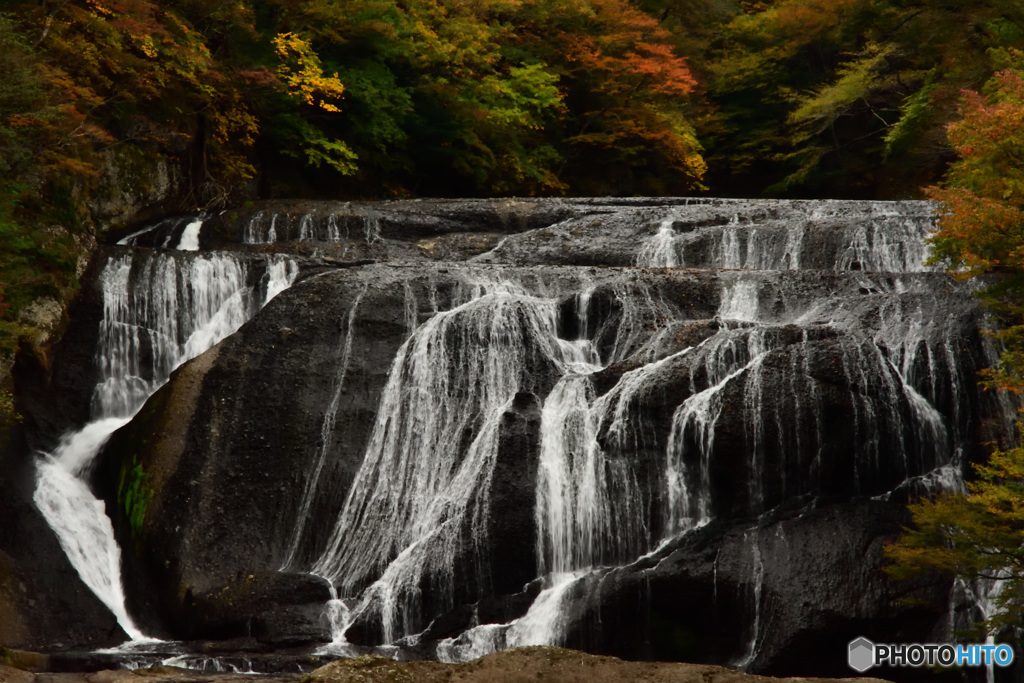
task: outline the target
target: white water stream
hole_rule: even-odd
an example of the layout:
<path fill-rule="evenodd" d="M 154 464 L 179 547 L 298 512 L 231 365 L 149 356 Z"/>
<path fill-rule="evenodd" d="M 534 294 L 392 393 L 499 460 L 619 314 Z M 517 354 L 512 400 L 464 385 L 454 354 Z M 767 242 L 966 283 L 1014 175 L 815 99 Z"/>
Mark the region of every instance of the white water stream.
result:
<path fill-rule="evenodd" d="M 448 310 L 439 310 L 437 287 L 429 288 L 422 312 L 407 281 L 404 322 L 410 334 L 393 361 L 362 461 L 322 554 L 308 567 L 336 590 L 327 608 L 334 638 L 328 652 L 353 653 L 344 633 L 357 620 L 380 624 L 385 643 L 413 642 L 436 615 L 452 608 L 489 551 L 488 524 L 503 419 L 519 394 L 534 393 L 542 403 L 534 514 L 539 594 L 524 615 L 503 624 L 478 624 L 436 645 L 439 659 L 461 661 L 515 645 L 560 644 L 569 627 L 569 605 L 594 580 L 713 520 L 732 504 L 755 516 L 772 506 L 773 489 L 788 493 L 817 475 L 827 435 L 819 417 L 825 392 L 847 387 L 856 478 L 868 481 L 886 466 L 881 455 L 898 448 L 907 474 L 933 462 L 913 482 L 938 488 L 961 488 L 959 448 L 967 439 L 955 411 L 951 419 L 936 407 L 944 392 L 957 399 L 969 380 L 961 376 L 953 318 L 937 320 L 923 303 L 910 274 L 922 271 L 928 221 L 879 212 L 835 238 L 826 263 L 816 263 L 814 222 L 831 218 L 825 211 L 781 228 L 738 219 L 716 226 L 684 226 L 676 213 L 663 218 L 636 254 L 638 267 L 680 268 L 689 265 L 727 269 L 711 280 L 719 301 L 697 319 L 685 316 L 680 303 L 637 277 L 596 276 L 575 273 L 575 282 L 544 283 L 540 275 L 497 270 L 459 274 Z M 97 355 L 101 379 L 93 398 L 94 423 L 65 439 L 52 455 L 40 457 L 36 499 L 86 584 L 110 607 L 131 638 L 143 637 L 124 610 L 116 543 L 102 508 L 82 482 L 92 459 L 112 432 L 130 418 L 176 367 L 231 333 L 295 278 L 294 262 L 269 259 L 262 282 L 254 283 L 246 265 L 227 255 L 114 257 L 101 275 L 105 310 Z M 303 537 L 326 464 L 350 362 L 361 293 L 342 316 L 334 380 L 283 568 L 303 565 Z M 337 214 L 292 216 L 268 211 L 256 214 L 244 229 L 246 243 L 342 239 Z M 862 271 L 849 296 L 892 295 L 874 310 L 859 300 L 853 311 L 834 293 L 809 299 L 815 275 L 783 294 L 779 271 L 812 269 Z M 758 546 L 756 534 L 751 549 L 752 634 L 736 662 L 755 667 L 766 622 L 761 613 L 770 546 Z M 711 478 L 723 438 L 745 455 L 746 479 L 727 497 Z M 664 378 L 679 378 L 668 434 L 653 435 L 643 412 Z M 194 220 L 179 234 L 178 250 L 198 250 L 202 221 Z M 827 349 L 834 385 L 818 381 L 823 341 L 840 338 Z M 361 225 L 367 245 L 382 240 L 380 220 L 370 216 Z M 562 330 L 568 299 L 574 298 L 576 336 Z M 653 452 L 651 473 L 636 466 L 640 452 Z M 703 326 L 708 332 L 687 346 L 685 330 Z M 879 442 L 880 432 L 892 436 L 894 447 Z M 813 428 L 788 429 L 793 421 Z"/>
<path fill-rule="evenodd" d="M 502 277 L 475 283 L 467 299 L 417 325 L 393 362 L 364 459 L 323 553 L 310 570 L 334 583 L 343 599 L 333 601 L 336 646 L 345 647 L 344 630 L 361 618 L 381 624 L 385 643 L 417 638 L 432 616 L 421 611 L 425 591 L 440 605 L 454 605 L 457 562 L 486 552 L 489 495 L 497 454 L 500 421 L 517 392 L 536 390 L 531 375 L 553 369 L 558 381 L 543 395 L 535 508 L 538 569 L 544 587 L 525 616 L 505 624 L 479 624 L 436 646 L 439 659 L 461 661 L 513 645 L 560 643 L 568 617 L 563 604 L 577 581 L 630 561 L 714 519 L 718 505 L 709 473 L 726 394 L 739 392 L 749 472 L 745 505 L 758 514 L 765 510 L 769 476 L 781 477 L 781 490 L 787 491 L 786 468 L 770 475 L 764 463 L 768 450 L 811 456 L 796 469 L 817 469 L 824 438 L 817 415 L 821 398 L 817 383 L 809 378 L 817 335 L 860 333 L 861 325 L 833 300 L 779 302 L 769 279 L 740 272 L 723 272 L 716 331 L 697 345 L 666 352 L 670 330 L 649 334 L 650 321 L 664 318 L 666 304 L 638 285 L 616 287 L 617 327 L 588 335 L 589 285 L 576 294 L 578 340 L 560 338 L 558 316 L 566 292 Z M 928 325 L 906 323 L 921 312 L 903 311 L 881 327 L 875 342 L 887 352 L 861 342 L 840 342 L 841 368 L 852 388 L 850 397 L 864 478 L 883 466 L 872 430 L 887 429 L 897 441 L 909 473 L 913 449 L 931 453 L 942 473 L 950 471 L 954 448 L 947 423 L 921 390 L 915 353 L 948 354 Z M 927 222 L 882 217 L 851 233 L 837 253 L 836 270 L 921 271 Z M 637 410 L 660 372 L 689 368 L 690 392 L 677 404 L 664 452 L 658 497 L 646 490 L 625 454 L 636 452 L 646 437 Z M 718 260 L 727 267 L 766 271 L 799 269 L 804 261 L 806 223 L 790 226 L 782 237 L 738 220 L 720 229 Z M 671 216 L 639 251 L 638 265 L 671 268 L 685 265 L 687 246 L 700 230 L 676 235 Z M 755 620 L 747 649 L 738 660 L 744 668 L 756 661 L 764 564 L 756 543 L 753 549 Z M 630 358 L 635 365 L 599 396 L 591 378 L 611 363 Z M 772 354 L 794 373 L 787 386 L 768 388 L 765 363 Z M 783 410 L 794 410 L 814 428 L 793 434 L 785 430 Z M 602 359 L 594 339 L 607 332 Z M 646 520 L 653 508 L 657 531 Z"/>
<path fill-rule="evenodd" d="M 149 396 L 165 383 L 173 370 L 234 332 L 264 305 L 293 282 L 298 272 L 294 261 L 277 257 L 265 261 L 265 274 L 259 279 L 249 277 L 251 265 L 227 253 L 183 257 L 168 253 L 154 253 L 142 258 L 126 255 L 110 257 L 99 279 L 104 307 L 96 358 L 101 376 L 91 400 L 94 421 L 63 437 L 52 454 L 41 453 L 37 463 L 37 485 L 33 498 L 81 578 L 115 616 L 120 626 L 133 641 L 146 638 L 127 613 L 120 577 L 120 552 L 103 503 L 94 496 L 86 482 L 92 461 L 115 430 L 127 423 Z M 188 235 L 193 225 L 197 241 L 199 221 L 188 226 L 179 249 L 190 250 L 193 238 Z"/>

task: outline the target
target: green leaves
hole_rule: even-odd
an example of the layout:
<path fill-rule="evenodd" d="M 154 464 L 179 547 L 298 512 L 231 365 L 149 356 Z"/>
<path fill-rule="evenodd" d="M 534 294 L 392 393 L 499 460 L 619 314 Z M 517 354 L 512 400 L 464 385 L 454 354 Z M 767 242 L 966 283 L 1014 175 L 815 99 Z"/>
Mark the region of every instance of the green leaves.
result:
<path fill-rule="evenodd" d="M 461 194 L 619 191 L 617 179 L 603 180 L 600 168 L 661 167 L 664 178 L 644 181 L 648 188 L 696 187 L 704 170 L 699 148 L 688 123 L 687 97 L 696 83 L 665 28 L 626 0 L 465 2 L 454 0 L 249 1 L 68 0 L 57 5 L 18 3 L 18 25 L 40 37 L 41 61 L 57 66 L 40 80 L 30 68 L 24 84 L 60 92 L 61 105 L 34 113 L 38 123 L 47 111 L 72 124 L 83 153 L 127 137 L 178 157 L 188 154 L 193 191 L 202 202 L 224 202 L 257 175 L 259 163 L 270 166 L 275 177 L 261 185 L 288 194 Z M 95 167 L 88 153 L 54 157 L 80 175 Z M 0 93 L 17 100 L 19 79 L 13 77 Z M 18 130 L 0 128 L 0 140 L 18 141 Z M 23 41 L 5 52 L 15 56 L 28 49 Z"/>
<path fill-rule="evenodd" d="M 905 531 L 899 542 L 886 548 L 887 555 L 893 563 L 887 572 L 895 579 L 908 579 L 930 571 L 955 575 L 971 581 L 981 579 L 1004 579 L 1007 583 L 995 601 L 1001 610 L 977 626 L 976 639 L 1006 626 L 1019 626 L 1021 611 L 1024 607 L 1024 501 L 1024 448 L 1019 447 L 1005 451 L 995 451 L 986 465 L 974 467 L 978 479 L 968 484 L 968 495 L 948 493 L 910 505 L 914 525 Z"/>
<path fill-rule="evenodd" d="M 141 534 L 149 504 L 152 500 L 154 493 L 149 483 L 149 476 L 145 472 L 141 464 L 137 462 L 137 458 L 134 454 L 130 464 L 126 461 L 121 464 L 117 493 L 117 499 L 123 510 L 129 524 L 133 537 L 137 537 Z"/>
<path fill-rule="evenodd" d="M 931 0 L 842 0 L 779 0 L 739 13 L 706 38 L 709 115 L 699 127 L 721 187 L 740 186 L 750 193 L 775 192 L 801 196 L 913 196 L 940 177 L 950 156 L 944 126 L 955 117 L 959 91 L 985 81 L 999 67 L 997 50 L 1024 46 L 1024 5 L 1006 0 L 987 0 L 975 3 L 948 3 Z M 691 5 L 697 0 L 673 0 Z"/>
<path fill-rule="evenodd" d="M 865 103 L 879 90 L 891 87 L 891 76 L 887 72 L 887 62 L 894 51 L 894 47 L 869 44 L 858 57 L 842 64 L 836 71 L 836 80 L 816 90 L 811 94 L 798 99 L 798 107 L 789 114 L 789 123 L 795 127 L 794 141 L 803 142 L 823 132 L 840 118 L 848 115 L 855 106 Z M 889 125 L 882 120 L 883 125 Z"/>
<path fill-rule="evenodd" d="M 378 192 L 381 185 L 411 187 L 424 194 L 548 193 L 582 189 L 579 174 L 598 182 L 597 164 L 629 166 L 647 162 L 627 152 L 642 144 L 651 158 L 666 157 L 662 173 L 689 187 L 702 171 L 699 149 L 690 134 L 676 137 L 686 126 L 674 125 L 687 103 L 682 99 L 695 85 L 685 62 L 672 51 L 670 36 L 651 18 L 622 0 L 528 3 L 517 0 L 484 3 L 354 0 L 341 12 L 334 3 L 319 2 L 288 5 L 280 21 L 293 30 L 304 24 L 326 67 L 335 68 L 346 87 L 344 112 L 332 122 L 323 117 L 313 122 L 329 137 L 345 141 L 360 160 L 355 186 Z M 671 117 L 649 114 L 654 108 L 677 112 Z M 439 175 L 439 167 L 453 172 Z"/>
<path fill-rule="evenodd" d="M 516 128 L 541 129 L 546 122 L 563 109 L 563 100 L 557 86 L 558 77 L 548 71 L 543 64 L 536 63 L 523 66 L 511 66 L 506 74 L 489 74 L 481 80 L 473 92 L 467 93 L 461 98 L 464 102 L 478 104 L 492 124 L 500 128 Z"/>
<path fill-rule="evenodd" d="M 904 99 L 899 108 L 899 117 L 895 123 L 890 126 L 884 137 L 886 159 L 911 149 L 920 139 L 927 126 L 933 110 L 932 97 L 938 86 L 929 75 L 922 87 Z"/>

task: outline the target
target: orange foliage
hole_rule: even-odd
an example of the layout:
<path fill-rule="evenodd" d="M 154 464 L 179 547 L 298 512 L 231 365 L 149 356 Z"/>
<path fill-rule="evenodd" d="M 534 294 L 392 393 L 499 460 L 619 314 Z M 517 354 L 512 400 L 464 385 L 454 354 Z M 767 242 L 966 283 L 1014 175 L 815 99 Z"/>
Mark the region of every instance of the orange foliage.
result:
<path fill-rule="evenodd" d="M 683 96 L 691 93 L 696 83 L 684 59 L 675 54 L 671 46 L 671 36 L 653 19 L 623 0 L 595 0 L 589 4 L 594 10 L 589 22 L 575 32 L 563 34 L 564 56 L 578 70 L 597 76 L 598 87 L 607 94 L 630 95 L 641 87 L 648 86 L 656 92 L 668 95 Z"/>
<path fill-rule="evenodd" d="M 1024 74 L 1014 69 L 1006 69 L 995 74 L 987 86 L 985 95 L 970 91 L 964 92 L 960 107 L 961 119 L 949 126 L 949 138 L 958 155 L 951 167 L 944 187 L 929 187 L 929 196 L 941 203 L 939 229 L 932 238 L 935 260 L 945 261 L 960 277 L 972 277 L 988 273 L 999 275 L 983 293 L 1003 321 L 998 335 L 1004 346 L 998 367 L 985 372 L 988 387 L 1020 394 L 1024 389 L 1024 285 Z"/>
<path fill-rule="evenodd" d="M 988 97 L 972 91 L 964 91 L 960 109 L 961 119 L 948 127 L 949 138 L 959 158 L 951 167 L 945 186 L 929 188 L 929 196 L 941 202 L 943 209 L 938 231 L 933 239 L 937 254 L 969 277 L 995 270 L 1024 270 L 1024 76 L 1015 70 L 1003 70 L 993 76 Z"/>

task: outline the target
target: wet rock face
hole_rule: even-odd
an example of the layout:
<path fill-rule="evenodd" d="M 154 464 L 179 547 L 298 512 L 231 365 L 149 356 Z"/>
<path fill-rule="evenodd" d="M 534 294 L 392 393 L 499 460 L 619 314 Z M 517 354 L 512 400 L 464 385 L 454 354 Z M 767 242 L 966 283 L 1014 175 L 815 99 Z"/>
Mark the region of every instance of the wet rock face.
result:
<path fill-rule="evenodd" d="M 644 658 L 700 662 L 719 661 L 739 668 L 757 660 L 757 670 L 774 675 L 793 674 L 846 676 L 845 646 L 864 632 L 875 633 L 881 642 L 928 642 L 945 638 L 947 587 L 940 584 L 896 583 L 885 577 L 883 549 L 886 540 L 895 536 L 907 518 L 885 503 L 864 501 L 799 511 L 779 511 L 777 518 L 731 527 L 714 524 L 630 566 L 608 572 L 579 587 L 580 595 L 572 613 L 567 644 L 590 651 Z"/>
<path fill-rule="evenodd" d="M 82 278 L 83 285 L 68 310 L 70 321 L 62 337 L 53 344 L 49 361 L 45 361 L 32 353 L 19 353 L 12 371 L 17 386 L 16 399 L 19 411 L 28 421 L 27 435 L 34 447 L 51 451 L 62 434 L 88 421 L 92 391 L 98 380 L 98 369 L 93 361 L 97 340 L 97 333 L 103 314 L 101 293 L 96 280 L 109 251 L 101 248 Z"/>
<path fill-rule="evenodd" d="M 330 638 L 330 630 L 322 614 L 323 605 L 330 599 L 329 587 L 324 579 L 304 574 L 273 572 L 259 572 L 237 577 L 214 590 L 187 593 L 185 603 L 186 618 L 195 636 L 210 639 L 227 639 L 249 635 L 261 643 L 279 647 L 310 642 L 324 642 Z"/>
<path fill-rule="evenodd" d="M 214 593 L 240 573 L 281 569 L 307 474 L 321 444 L 324 405 L 330 402 L 339 348 L 348 334 L 353 305 L 361 294 L 368 294 L 351 319 L 352 357 L 345 394 L 340 397 L 335 432 L 329 436 L 334 458 L 323 475 L 325 484 L 350 482 L 359 463 L 359 446 L 372 420 L 372 404 L 386 377 L 390 359 L 403 339 L 402 310 L 392 301 L 367 290 L 366 283 L 342 270 L 332 279 L 314 277 L 304 284 L 299 301 L 272 307 L 252 325 L 184 368 L 148 402 L 135 420 L 110 441 L 97 484 L 116 482 L 121 466 L 138 453 L 154 492 L 137 545 L 168 610 L 178 616 L 180 628 L 204 630 L 201 607 L 191 608 L 186 596 Z M 336 515 L 338 501 L 324 501 L 313 508 L 311 515 Z"/>
<path fill-rule="evenodd" d="M 845 674 L 820 653 L 859 635 L 896 640 L 938 638 L 947 624 L 949 585 L 895 585 L 884 579 L 882 548 L 905 522 L 904 501 L 912 494 L 956 485 L 986 439 L 999 438 L 1006 407 L 975 389 L 975 375 L 991 358 L 978 331 L 983 318 L 969 290 L 921 265 L 930 209 L 922 203 L 539 200 L 516 201 L 267 204 L 214 216 L 176 218 L 126 240 L 138 253 L 180 253 L 175 246 L 224 249 L 270 270 L 272 254 L 300 254 L 301 275 L 238 331 L 177 370 L 105 447 L 93 475 L 122 542 L 129 607 L 151 632 L 194 639 L 251 636 L 273 647 L 324 641 L 331 635 L 319 609 L 332 583 L 348 609 L 346 640 L 365 646 L 397 642 L 427 656 L 459 660 L 517 644 L 561 643 L 630 658 L 689 659 L 775 673 Z M 122 482 L 134 471 L 146 490 L 145 514 L 127 515 Z"/>

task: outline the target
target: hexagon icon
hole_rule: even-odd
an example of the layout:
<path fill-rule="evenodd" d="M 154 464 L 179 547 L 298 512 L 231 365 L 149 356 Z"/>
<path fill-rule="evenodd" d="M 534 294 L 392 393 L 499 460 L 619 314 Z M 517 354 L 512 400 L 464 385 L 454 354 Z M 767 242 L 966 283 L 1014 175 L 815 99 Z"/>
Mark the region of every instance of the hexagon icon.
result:
<path fill-rule="evenodd" d="M 863 637 L 859 637 L 849 643 L 848 656 L 848 662 L 850 667 L 856 671 L 861 673 L 872 667 L 874 663 L 874 643 Z"/>

